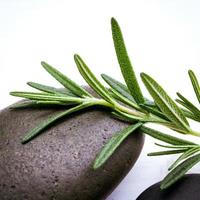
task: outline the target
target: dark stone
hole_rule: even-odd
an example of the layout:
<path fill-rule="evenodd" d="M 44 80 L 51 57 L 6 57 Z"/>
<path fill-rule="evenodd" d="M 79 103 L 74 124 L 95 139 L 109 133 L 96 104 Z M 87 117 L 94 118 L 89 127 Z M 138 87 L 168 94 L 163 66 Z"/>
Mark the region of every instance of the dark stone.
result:
<path fill-rule="evenodd" d="M 200 198 L 200 174 L 188 174 L 190 175 L 186 175 L 180 180 L 169 188 L 165 190 L 160 190 L 160 182 L 153 185 L 143 192 L 137 199 L 138 200 L 199 200 Z"/>
<path fill-rule="evenodd" d="M 111 193 L 133 166 L 137 159 L 141 151 L 143 144 L 143 133 L 135 133 L 129 136 L 117 150 L 104 166 L 96 171 L 92 170 L 92 164 L 96 156 L 107 141 L 116 132 L 129 125 L 112 118 L 106 111 L 102 111 L 98 108 L 77 114 L 62 120 L 54 126 L 44 131 L 41 135 L 25 145 L 21 145 L 21 140 L 25 134 L 43 120 L 53 113 L 62 111 L 62 109 L 56 110 L 51 108 L 43 109 L 23 109 L 13 110 L 6 108 L 0 112 L 0 200 L 95 200 L 104 199 Z"/>

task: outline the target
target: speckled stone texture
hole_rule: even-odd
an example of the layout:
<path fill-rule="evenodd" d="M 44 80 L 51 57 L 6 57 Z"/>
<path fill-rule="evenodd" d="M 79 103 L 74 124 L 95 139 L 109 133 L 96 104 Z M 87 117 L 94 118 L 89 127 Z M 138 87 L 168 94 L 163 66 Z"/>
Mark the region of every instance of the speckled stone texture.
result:
<path fill-rule="evenodd" d="M 183 178 L 168 189 L 166 190 L 160 190 L 160 182 L 153 185 L 143 192 L 137 199 L 138 200 L 200 200 L 200 174 L 188 174 L 190 175 L 185 175 Z"/>
<path fill-rule="evenodd" d="M 108 161 L 105 166 L 95 171 L 92 168 L 92 164 L 96 156 L 103 146 L 114 133 L 129 125 L 112 118 L 106 111 L 102 111 L 98 108 L 77 114 L 60 121 L 54 126 L 44 131 L 41 135 L 25 145 L 20 144 L 22 137 L 30 130 L 53 113 L 62 111 L 62 109 L 57 110 L 53 109 L 23 109 L 13 110 L 6 108 L 0 112 L 0 200 L 94 200 L 105 199 L 114 189 L 134 165 L 142 149 L 144 137 L 142 133 L 135 133 L 129 136 L 117 150 L 115 154 Z"/>

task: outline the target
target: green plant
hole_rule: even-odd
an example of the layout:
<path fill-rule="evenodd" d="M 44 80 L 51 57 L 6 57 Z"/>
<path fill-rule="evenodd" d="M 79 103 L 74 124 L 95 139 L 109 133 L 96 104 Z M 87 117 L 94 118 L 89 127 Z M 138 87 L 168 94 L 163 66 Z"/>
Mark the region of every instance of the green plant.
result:
<path fill-rule="evenodd" d="M 117 57 L 126 85 L 105 74 L 101 74 L 104 81 L 108 84 L 109 88 L 105 87 L 94 75 L 83 60 L 79 55 L 75 55 L 74 59 L 80 73 L 88 84 L 99 96 L 99 98 L 94 97 L 85 89 L 45 62 L 41 63 L 45 70 L 64 86 L 64 89 L 59 89 L 37 83 L 29 82 L 27 84 L 41 92 L 10 92 L 11 95 L 24 98 L 28 100 L 16 104 L 11 108 L 24 108 L 32 106 L 62 106 L 66 107 L 66 111 L 51 116 L 25 135 L 22 141 L 23 144 L 28 142 L 41 133 L 46 128 L 53 124 L 58 120 L 71 114 L 90 107 L 99 106 L 103 109 L 109 110 L 113 117 L 131 123 L 128 127 L 115 134 L 105 146 L 99 154 L 94 162 L 94 169 L 101 167 L 109 158 L 123 141 L 130 134 L 134 134 L 135 130 L 139 129 L 144 133 L 167 144 L 156 144 L 162 147 L 168 149 L 163 151 L 150 153 L 149 156 L 153 156 L 175 154 L 181 154 L 175 162 L 169 167 L 170 173 L 164 179 L 161 186 L 161 190 L 167 188 L 179 179 L 194 165 L 200 161 L 200 145 L 158 131 L 143 125 L 148 122 L 160 124 L 182 134 L 188 134 L 200 137 L 200 133 L 191 129 L 187 119 L 189 118 L 200 122 L 200 110 L 193 104 L 179 93 L 178 94 L 179 99 L 175 100 L 182 105 L 180 107 L 152 77 L 144 73 L 141 73 L 141 79 L 152 97 L 153 101 L 147 99 L 143 95 L 139 85 L 129 58 L 120 28 L 116 20 L 112 18 L 111 23 L 112 27 L 113 39 Z M 194 73 L 190 69 L 189 74 L 197 98 L 200 102 L 200 86 Z"/>

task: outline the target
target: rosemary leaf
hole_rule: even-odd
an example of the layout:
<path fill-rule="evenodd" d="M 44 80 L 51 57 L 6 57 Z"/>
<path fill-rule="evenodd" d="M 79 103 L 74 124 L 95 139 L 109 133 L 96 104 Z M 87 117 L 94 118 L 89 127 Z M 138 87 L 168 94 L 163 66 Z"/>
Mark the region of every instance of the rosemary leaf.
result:
<path fill-rule="evenodd" d="M 48 127 L 54 123 L 58 120 L 66 116 L 76 112 L 84 109 L 93 105 L 92 103 L 84 103 L 82 104 L 77 106 L 69 109 L 65 111 L 58 114 L 53 115 L 51 116 L 47 119 L 42 122 L 36 127 L 26 134 L 26 135 L 22 140 L 22 144 L 24 144 L 28 142 L 41 133 L 44 129 Z"/>
<path fill-rule="evenodd" d="M 128 105 L 133 108 L 141 111 L 142 110 L 137 104 L 132 101 L 131 101 L 119 93 L 115 90 L 111 88 L 110 87 L 111 92 L 117 97 L 114 98 L 116 98 L 127 105 Z"/>
<path fill-rule="evenodd" d="M 182 112 L 181 110 L 176 104 L 168 95 L 160 85 L 148 75 L 144 73 L 141 73 L 141 77 L 146 87 L 153 98 L 155 102 L 166 117 L 174 123 L 178 127 L 189 132 L 191 131 L 189 127 L 189 124 Z"/>
<path fill-rule="evenodd" d="M 126 86 L 120 82 L 109 76 L 105 74 L 100 75 L 102 76 L 102 77 L 109 86 L 123 96 L 129 100 L 135 103 L 135 101 L 133 97 L 131 96 L 130 92 L 127 87 L 128 86 Z"/>
<path fill-rule="evenodd" d="M 142 124 L 140 121 L 139 123 L 132 125 L 120 131 L 113 136 L 103 148 L 100 153 L 96 158 L 94 163 L 93 168 L 96 169 L 100 167 L 105 163 L 118 147 L 128 136 L 129 135 L 134 132 L 137 128 L 139 128 Z"/>
<path fill-rule="evenodd" d="M 199 147 L 194 147 L 190 149 L 189 149 L 182 154 L 168 169 L 169 171 L 176 167 L 181 161 L 191 156 L 200 151 L 200 147 L 198 146 Z"/>
<path fill-rule="evenodd" d="M 150 128 L 145 126 L 142 126 L 140 129 L 141 131 L 150 136 L 156 139 L 160 140 L 169 144 L 176 145 L 195 145 L 195 143 L 185 140 L 169 135 L 166 134 L 156 130 Z"/>
<path fill-rule="evenodd" d="M 58 101 L 39 101 L 27 100 L 25 101 L 19 102 L 15 104 L 10 106 L 9 108 L 11 109 L 15 109 L 30 108 L 42 108 L 46 107 L 59 106 L 67 106 L 74 105 L 73 101 L 72 103 L 67 102 L 69 103 L 65 103 Z"/>
<path fill-rule="evenodd" d="M 175 145 L 174 146 L 170 145 L 165 145 L 157 143 L 155 143 L 155 145 L 166 148 L 170 148 L 174 149 L 172 148 L 186 149 L 186 150 L 190 148 L 195 148 L 199 145 L 177 145 L 179 146 Z"/>
<path fill-rule="evenodd" d="M 162 182 L 160 188 L 163 189 L 161 190 L 166 189 L 172 185 L 177 181 L 183 177 L 185 173 L 189 170 L 196 164 L 200 161 L 200 154 L 198 154 L 196 155 L 191 157 L 186 160 L 175 168 L 166 176 Z"/>
<path fill-rule="evenodd" d="M 197 116 L 198 116 L 199 119 L 200 117 L 200 110 L 193 104 L 187 99 L 182 95 L 179 93 L 177 93 L 178 97 L 184 102 L 184 104 L 180 104 L 184 106 Z M 180 103 L 182 102 L 180 101 L 176 101 Z"/>
<path fill-rule="evenodd" d="M 33 82 L 28 82 L 27 84 L 32 87 L 41 91 L 54 94 L 58 94 L 65 95 L 73 96 L 75 95 L 66 88 L 64 89 L 59 89 L 52 87 L 37 83 Z"/>
<path fill-rule="evenodd" d="M 140 107 L 149 112 L 165 120 L 169 121 L 169 119 L 161 112 L 154 107 L 145 105 L 146 104 L 140 104 Z"/>
<path fill-rule="evenodd" d="M 151 156 L 159 156 L 164 155 L 177 154 L 181 153 L 185 151 L 185 149 L 177 149 L 175 150 L 161 151 L 149 153 L 146 155 Z"/>
<path fill-rule="evenodd" d="M 196 121 L 200 122 L 200 118 L 195 115 L 193 115 L 195 114 L 185 109 L 181 108 L 181 109 L 183 113 L 186 117 Z"/>
<path fill-rule="evenodd" d="M 47 72 L 48 72 L 58 81 L 66 88 L 70 90 L 72 93 L 80 97 L 88 96 L 91 97 L 93 96 L 90 94 L 84 89 L 73 81 L 63 74 L 56 69 L 51 66 L 45 62 L 41 62 L 41 64 Z"/>
<path fill-rule="evenodd" d="M 174 100 L 185 108 L 187 109 L 187 111 L 191 109 L 188 107 L 188 106 L 185 102 L 179 99 L 176 99 Z M 190 112 L 191 112 L 192 111 L 190 111 Z"/>
<path fill-rule="evenodd" d="M 11 92 L 10 95 L 20 97 L 26 98 L 31 100 L 46 101 L 60 101 L 71 104 L 78 104 L 83 102 L 85 100 L 83 99 L 78 97 L 74 97 L 63 95 L 65 96 L 58 96 L 53 94 L 45 93 L 47 94 L 41 93 L 25 92 Z"/>
<path fill-rule="evenodd" d="M 78 55 L 74 55 L 74 59 L 78 68 L 79 71 L 83 77 L 90 86 L 92 88 L 103 98 L 105 99 L 112 104 L 114 104 L 114 100 L 109 94 L 108 90 L 101 84 L 88 67 L 84 62 L 80 56 Z"/>
<path fill-rule="evenodd" d="M 118 60 L 121 70 L 123 76 L 129 90 L 134 99 L 138 104 L 143 103 L 144 103 L 144 98 L 143 96 L 137 80 L 131 63 L 127 52 L 123 37 L 120 27 L 117 21 L 113 18 L 111 20 L 112 32 L 115 49 Z"/>
<path fill-rule="evenodd" d="M 113 98 L 118 101 L 121 101 L 119 97 L 114 93 L 112 92 L 111 88 L 108 88 L 109 95 Z"/>
<path fill-rule="evenodd" d="M 199 83 L 195 74 L 192 70 L 189 70 L 188 73 L 193 86 L 194 91 L 199 102 L 200 104 L 200 87 Z"/>
<path fill-rule="evenodd" d="M 63 106 L 67 106 L 76 104 L 73 102 L 67 102 L 67 103 L 60 101 L 37 101 L 36 103 L 40 105 L 56 105 L 59 106 L 57 105 Z"/>

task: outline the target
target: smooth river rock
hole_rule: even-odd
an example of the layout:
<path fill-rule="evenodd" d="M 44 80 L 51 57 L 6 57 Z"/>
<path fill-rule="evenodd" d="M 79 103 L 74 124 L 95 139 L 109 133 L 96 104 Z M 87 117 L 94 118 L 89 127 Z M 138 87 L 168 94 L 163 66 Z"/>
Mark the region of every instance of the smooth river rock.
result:
<path fill-rule="evenodd" d="M 164 190 L 160 190 L 160 182 L 153 185 L 143 192 L 137 199 L 138 200 L 199 200 L 200 198 L 200 174 L 190 174 L 186 175 L 180 180 L 168 189 Z"/>
<path fill-rule="evenodd" d="M 97 200 L 104 199 L 111 193 L 133 166 L 137 159 L 141 151 L 144 140 L 143 134 L 138 132 L 131 135 L 127 138 L 103 167 L 95 171 L 91 167 L 96 156 L 111 136 L 128 125 L 111 117 L 108 112 L 103 111 L 98 108 L 79 113 L 59 121 L 56 125 L 46 130 L 39 136 L 30 142 L 24 145 L 21 144 L 21 140 L 26 133 L 53 113 L 62 111 L 62 109 L 57 110 L 52 108 L 40 109 L 18 109 L 13 110 L 6 108 L 0 112 L 0 200 Z"/>

